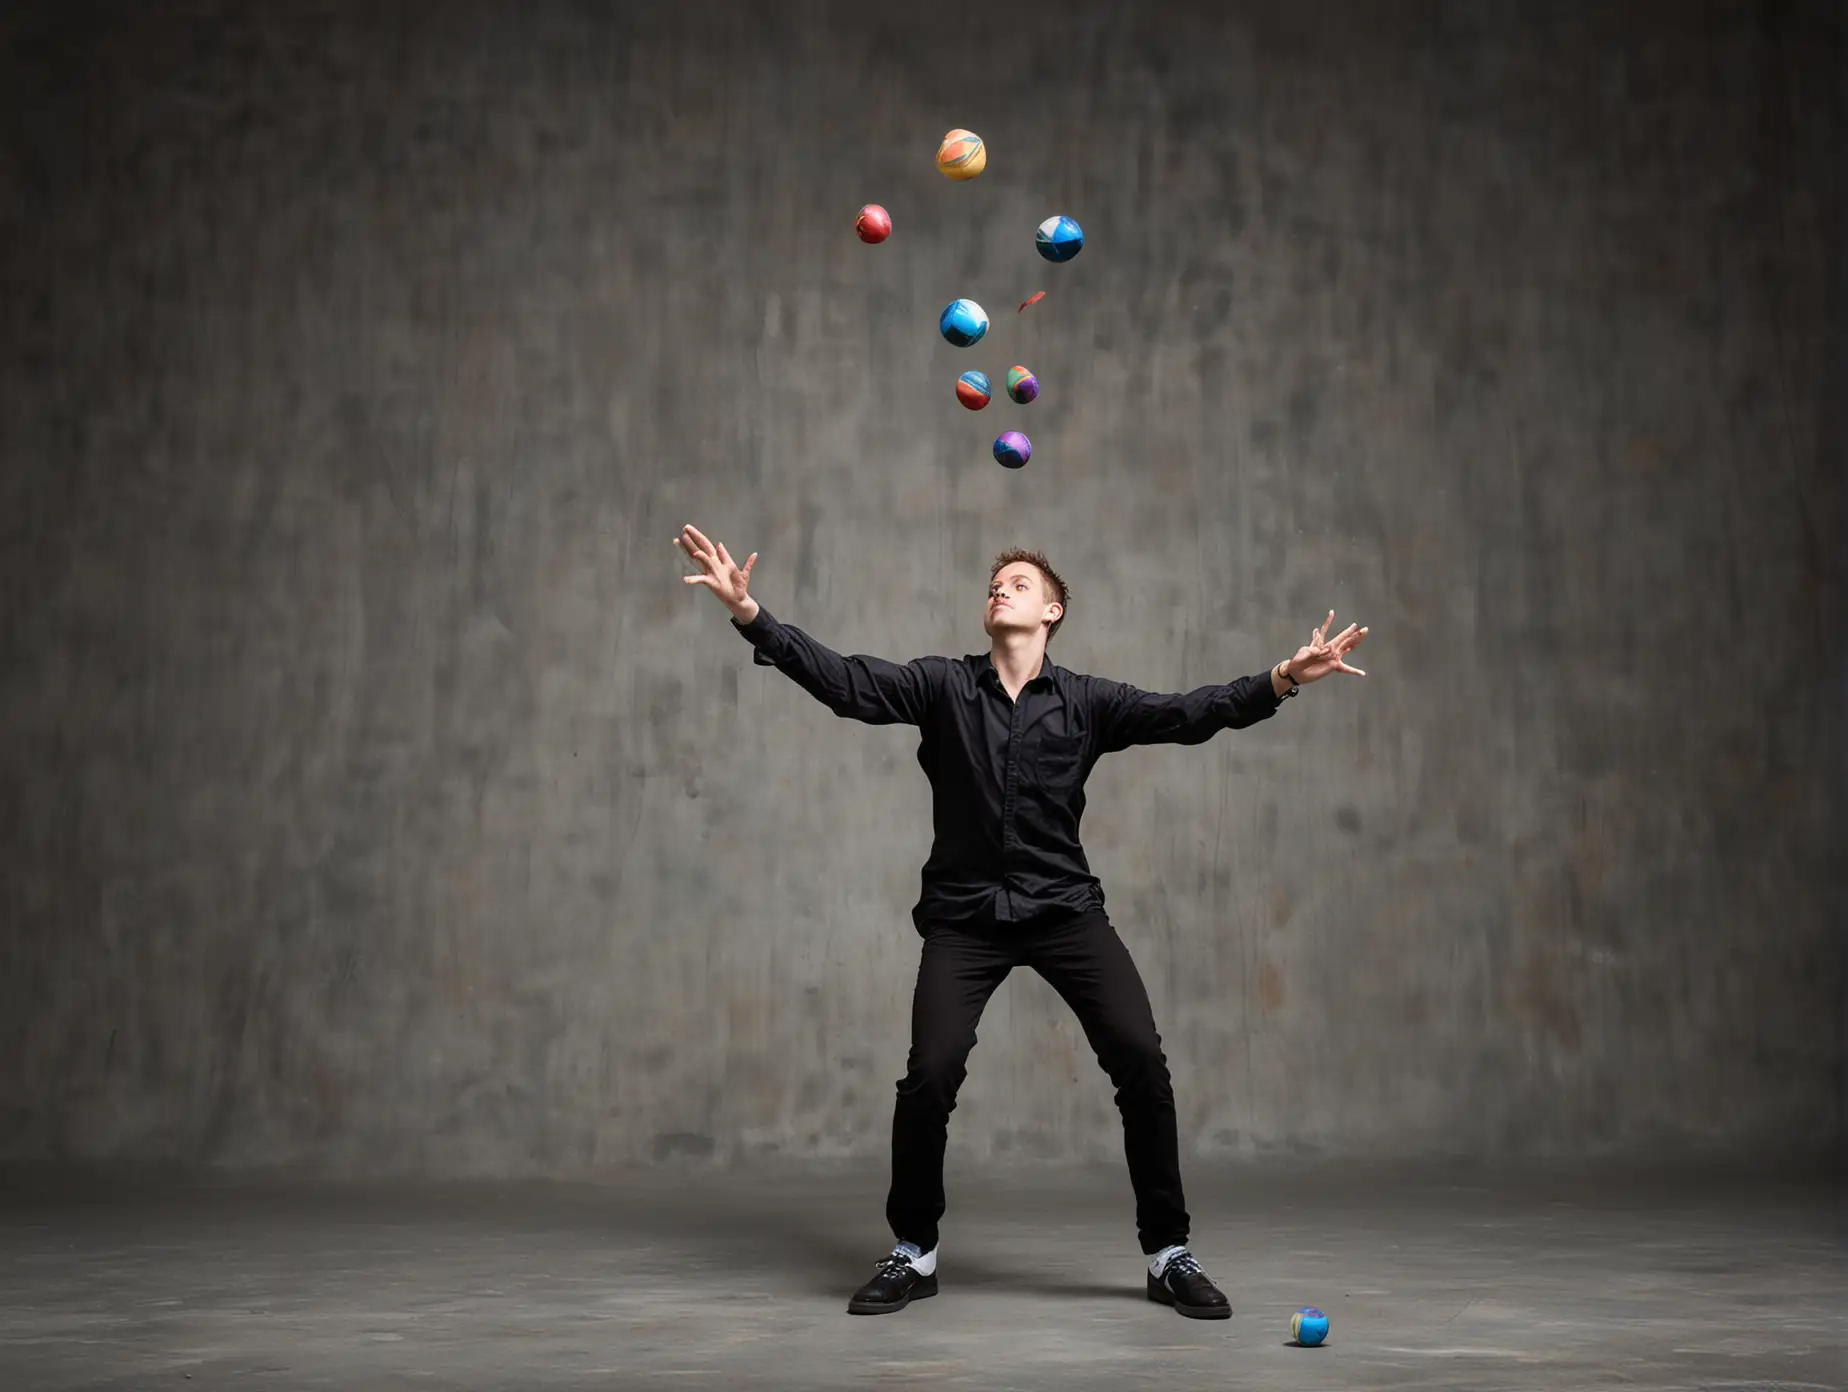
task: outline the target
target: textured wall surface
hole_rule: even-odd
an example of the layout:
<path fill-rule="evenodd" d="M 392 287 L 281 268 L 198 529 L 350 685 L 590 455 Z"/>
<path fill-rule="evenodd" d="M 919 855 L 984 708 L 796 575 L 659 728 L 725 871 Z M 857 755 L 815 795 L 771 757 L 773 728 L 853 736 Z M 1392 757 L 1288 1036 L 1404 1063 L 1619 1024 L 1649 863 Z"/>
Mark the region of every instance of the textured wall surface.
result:
<path fill-rule="evenodd" d="M 970 36 L 893 6 L 9 7 L 0 22 L 5 317 L 0 317 L 0 1153 L 511 1173 L 776 1154 L 884 1156 L 918 943 L 908 920 L 930 824 L 911 731 L 845 724 L 751 656 L 669 546 L 685 520 L 759 560 L 753 590 L 772 611 L 846 653 L 979 652 L 987 559 L 1007 544 L 1044 546 L 1075 589 L 1055 660 L 1160 690 L 1230 679 L 1287 655 L 1327 610 L 1372 624 L 1363 680 L 1326 681 L 1254 730 L 1108 758 L 1091 781 L 1086 844 L 1156 1003 L 1191 1155 L 1585 1154 L 1707 1147 L 1775 1153 L 1833 1144 L 1842 1132 L 1842 459 L 1828 379 L 1840 298 L 1840 32 L 1827 5 L 1371 4 L 1116 6 Z M 1048 986 L 1017 975 L 991 1004 L 952 1131 L 952 1158 L 1108 1158 L 1121 1150 L 1108 1084 Z M 956 372 L 1036 368 L 1038 403 L 958 409 Z M 990 141 L 989 172 L 953 186 L 929 159 L 954 124 Z M 994 313 L 988 342 L 959 352 L 936 337 L 936 311 L 962 294 Z M 1034 256 L 1032 228 L 1055 211 L 1080 220 L 1089 245 L 1065 268 Z M 987 441 L 1019 424 L 1037 445 L 1025 472 L 996 468 Z M 849 232 L 861 202 L 889 206 L 898 230 L 876 249 Z"/>

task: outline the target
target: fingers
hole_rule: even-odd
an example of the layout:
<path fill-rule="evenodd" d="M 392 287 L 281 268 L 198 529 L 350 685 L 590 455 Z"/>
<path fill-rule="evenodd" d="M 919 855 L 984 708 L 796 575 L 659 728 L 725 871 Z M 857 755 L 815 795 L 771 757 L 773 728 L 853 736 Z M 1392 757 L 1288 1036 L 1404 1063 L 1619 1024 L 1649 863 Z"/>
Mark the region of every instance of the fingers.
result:
<path fill-rule="evenodd" d="M 740 568 L 723 543 L 714 543 L 690 522 L 684 526 L 682 536 L 676 539 L 676 543 L 715 574 L 721 571 L 739 571 L 747 575 L 757 556 L 754 551 L 744 567 Z"/>
<path fill-rule="evenodd" d="M 688 562 L 702 567 L 710 571 L 716 564 L 712 559 L 701 554 L 696 546 L 689 540 L 683 537 L 678 537 L 674 539 L 675 548 L 682 552 Z"/>
<path fill-rule="evenodd" d="M 715 568 L 720 564 L 718 549 L 697 527 L 690 523 L 683 528 L 682 537 L 683 545 L 697 560 L 711 568 Z"/>
<path fill-rule="evenodd" d="M 1349 651 L 1365 637 L 1369 629 L 1352 623 L 1331 638 L 1325 636 L 1334 619 L 1334 611 L 1330 610 L 1325 624 L 1311 633 L 1310 646 L 1316 656 L 1322 656 L 1332 653 L 1338 656 Z"/>
<path fill-rule="evenodd" d="M 1358 669 L 1349 665 L 1344 661 L 1338 661 L 1336 669 L 1337 670 L 1350 674 L 1364 677 L 1366 674 L 1364 670 Z"/>

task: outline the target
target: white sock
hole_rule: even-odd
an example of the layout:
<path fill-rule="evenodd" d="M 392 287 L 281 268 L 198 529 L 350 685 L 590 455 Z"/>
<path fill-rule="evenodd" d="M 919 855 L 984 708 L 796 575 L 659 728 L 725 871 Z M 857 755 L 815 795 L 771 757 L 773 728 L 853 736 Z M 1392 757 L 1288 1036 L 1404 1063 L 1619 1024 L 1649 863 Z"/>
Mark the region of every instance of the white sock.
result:
<path fill-rule="evenodd" d="M 902 1254 L 906 1256 L 911 1266 L 921 1275 L 929 1276 L 935 1273 L 937 1262 L 937 1249 L 933 1248 L 929 1254 L 921 1253 L 915 1243 L 900 1241 L 893 1249 L 894 1254 Z"/>
<path fill-rule="evenodd" d="M 1161 1279 L 1170 1260 L 1175 1256 L 1188 1250 L 1184 1244 L 1168 1246 L 1149 1258 L 1148 1269 L 1157 1280 Z"/>

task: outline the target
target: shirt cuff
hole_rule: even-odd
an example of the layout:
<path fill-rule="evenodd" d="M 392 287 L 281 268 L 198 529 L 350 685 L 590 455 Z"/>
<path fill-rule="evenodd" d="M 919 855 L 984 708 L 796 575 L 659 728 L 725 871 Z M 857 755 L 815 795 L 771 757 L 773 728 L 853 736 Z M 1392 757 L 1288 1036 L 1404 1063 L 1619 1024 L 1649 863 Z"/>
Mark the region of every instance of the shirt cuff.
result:
<path fill-rule="evenodd" d="M 1287 691 L 1283 696 L 1275 692 L 1272 677 L 1272 669 L 1267 669 L 1264 673 L 1255 675 L 1248 679 L 1251 684 L 1251 697 L 1256 703 L 1259 710 L 1266 712 L 1275 712 L 1288 697 Z"/>
<path fill-rule="evenodd" d="M 732 625 L 754 648 L 753 661 L 755 665 L 775 666 L 775 661 L 764 649 L 777 627 L 777 622 L 767 609 L 760 603 L 758 611 L 749 623 L 740 623 L 734 616 L 730 620 Z"/>

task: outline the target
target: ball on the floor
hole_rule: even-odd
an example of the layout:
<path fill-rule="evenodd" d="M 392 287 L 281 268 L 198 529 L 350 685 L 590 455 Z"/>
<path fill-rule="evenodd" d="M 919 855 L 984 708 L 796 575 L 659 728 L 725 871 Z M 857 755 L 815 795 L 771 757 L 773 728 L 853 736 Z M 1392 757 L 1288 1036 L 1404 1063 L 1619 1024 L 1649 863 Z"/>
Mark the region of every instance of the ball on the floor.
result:
<path fill-rule="evenodd" d="M 1039 389 L 1037 378 L 1026 367 L 1017 365 L 1009 369 L 1006 379 L 1006 390 L 1011 399 L 1018 404 L 1026 404 L 1031 402 L 1037 397 Z"/>
<path fill-rule="evenodd" d="M 991 401 L 991 386 L 989 378 L 979 371 L 972 370 L 961 374 L 956 385 L 956 395 L 961 404 L 971 410 L 981 410 Z"/>
<path fill-rule="evenodd" d="M 862 241 L 871 244 L 883 242 L 891 234 L 892 224 L 889 213 L 881 205 L 869 204 L 860 208 L 855 221 L 855 231 Z"/>
<path fill-rule="evenodd" d="M 992 448 L 995 460 L 1006 468 L 1016 469 L 1023 467 L 1031 457 L 1032 445 L 1027 436 L 1017 431 L 1006 431 L 996 439 Z"/>
<path fill-rule="evenodd" d="M 1304 1307 L 1291 1316 L 1291 1334 L 1300 1345 L 1313 1346 L 1321 1344 L 1326 1338 L 1329 1331 L 1329 1319 L 1325 1313 L 1313 1307 Z"/>
<path fill-rule="evenodd" d="M 959 128 L 950 131 L 944 136 L 936 155 L 936 166 L 945 177 L 957 181 L 964 181 L 974 178 L 986 168 L 986 147 L 981 137 L 967 130 Z"/>
<path fill-rule="evenodd" d="M 978 342 L 988 331 L 989 317 L 979 304 L 967 299 L 956 299 L 945 308 L 940 318 L 940 331 L 945 339 L 955 346 L 966 347 Z"/>
<path fill-rule="evenodd" d="M 1036 231 L 1036 248 L 1043 258 L 1056 263 L 1068 262 L 1083 249 L 1084 236 L 1078 224 L 1069 217 L 1057 216 L 1046 219 Z"/>

